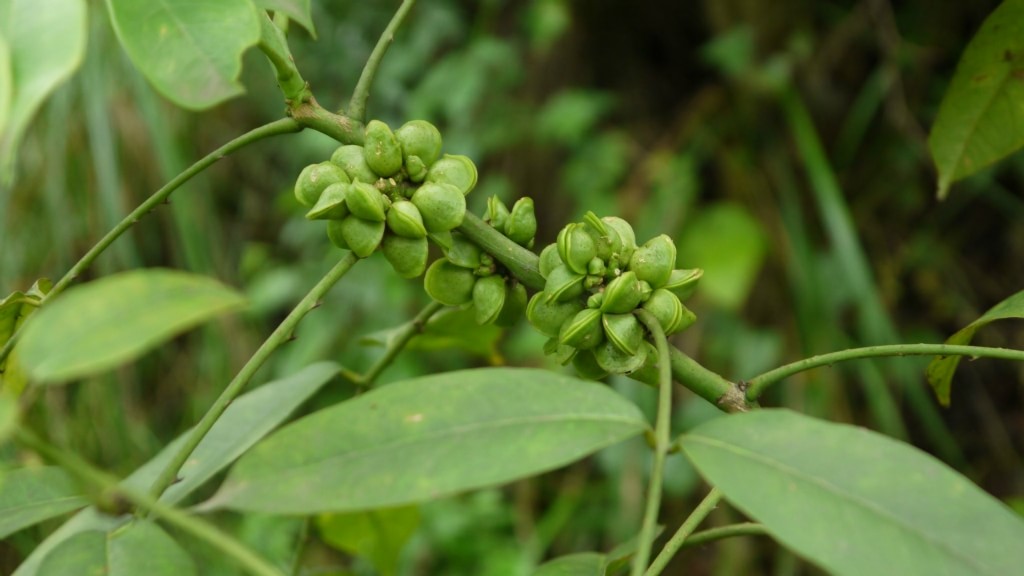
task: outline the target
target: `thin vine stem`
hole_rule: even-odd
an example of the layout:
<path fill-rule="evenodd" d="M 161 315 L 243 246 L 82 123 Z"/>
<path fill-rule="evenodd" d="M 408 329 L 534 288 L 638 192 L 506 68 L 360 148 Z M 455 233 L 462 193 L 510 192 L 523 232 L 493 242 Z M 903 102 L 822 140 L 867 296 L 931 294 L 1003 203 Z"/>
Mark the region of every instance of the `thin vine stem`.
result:
<path fill-rule="evenodd" d="M 40 301 L 41 306 L 64 291 L 68 285 L 81 275 L 114 241 L 157 206 L 166 201 L 171 194 L 189 180 L 222 158 L 250 144 L 273 136 L 301 131 L 303 126 L 291 118 L 284 118 L 256 128 L 228 142 L 202 158 L 158 190 L 124 218 L 75 263 Z M 20 337 L 20 330 L 15 332 L 0 350 L 0 367 L 8 356 Z"/>
<path fill-rule="evenodd" d="M 660 322 L 650 313 L 642 309 L 636 311 L 636 315 L 652 334 L 658 354 L 658 362 L 659 378 L 657 411 L 655 423 L 655 438 L 654 457 L 647 494 L 647 502 L 639 536 L 637 552 L 632 561 L 631 576 L 643 576 L 651 554 L 661 500 L 663 467 L 670 444 L 671 395 L 672 375 L 668 342 Z"/>
<path fill-rule="evenodd" d="M 413 319 L 402 326 L 392 337 L 387 344 L 384 354 L 362 375 L 350 375 L 346 376 L 356 385 L 366 387 L 371 387 L 380 375 L 394 360 L 414 336 L 422 332 L 428 320 L 445 306 L 441 303 L 433 301 L 419 312 Z"/>
<path fill-rule="evenodd" d="M 232 537 L 202 519 L 191 516 L 184 512 L 173 507 L 160 503 L 156 498 L 119 485 L 119 479 L 94 467 L 77 456 L 51 445 L 25 428 L 17 428 L 14 434 L 15 440 L 58 465 L 83 481 L 103 491 L 112 491 L 141 509 L 147 510 L 155 516 L 185 532 L 206 542 L 234 560 L 252 574 L 258 576 L 282 576 L 281 572 L 260 556 Z"/>
<path fill-rule="evenodd" d="M 415 3 L 415 0 L 404 0 L 378 40 L 365 65 L 354 89 L 349 105 L 347 116 L 361 122 L 365 122 L 366 106 L 370 89 L 382 60 L 393 41 L 394 35 Z"/>
<path fill-rule="evenodd" d="M 222 392 L 207 411 L 154 482 L 148 494 L 157 500 L 169 486 L 174 483 L 181 468 L 195 449 L 234 399 L 239 395 L 262 365 L 279 346 L 293 338 L 294 331 L 302 319 L 312 310 L 319 306 L 321 300 L 332 287 L 351 269 L 358 259 L 352 252 L 347 252 L 331 269 L 302 299 L 263 343 Z"/>
<path fill-rule="evenodd" d="M 261 35 L 258 46 L 270 62 L 275 71 L 279 88 L 282 92 L 289 107 L 294 107 L 309 100 L 312 96 L 308 86 L 296 66 L 287 43 L 284 31 L 278 27 L 266 12 L 262 10 L 261 25 Z"/>
<path fill-rule="evenodd" d="M 1011 360 L 1024 361 L 1024 351 L 1000 348 L 938 344 L 896 344 L 856 348 L 818 355 L 791 363 L 774 369 L 759 375 L 747 381 L 746 398 L 752 402 L 760 397 L 768 387 L 795 374 L 815 368 L 849 360 L 880 357 L 923 355 L 936 356 L 955 356 L 984 357 Z"/>
<path fill-rule="evenodd" d="M 463 220 L 458 230 L 473 242 L 508 268 L 511 273 L 525 286 L 530 289 L 539 291 L 544 289 L 545 281 L 539 270 L 539 256 L 530 250 L 517 244 L 475 215 L 467 211 Z"/>
<path fill-rule="evenodd" d="M 643 576 L 657 576 L 665 569 L 672 558 L 684 545 L 696 528 L 708 515 L 716 507 L 722 496 L 721 492 L 717 488 L 713 488 L 709 493 L 693 511 L 666 544 Z"/>
<path fill-rule="evenodd" d="M 765 527 L 761 524 L 749 522 L 745 522 L 709 529 L 694 533 L 685 539 L 679 549 L 697 546 L 724 539 L 741 536 L 764 536 L 769 534 Z"/>

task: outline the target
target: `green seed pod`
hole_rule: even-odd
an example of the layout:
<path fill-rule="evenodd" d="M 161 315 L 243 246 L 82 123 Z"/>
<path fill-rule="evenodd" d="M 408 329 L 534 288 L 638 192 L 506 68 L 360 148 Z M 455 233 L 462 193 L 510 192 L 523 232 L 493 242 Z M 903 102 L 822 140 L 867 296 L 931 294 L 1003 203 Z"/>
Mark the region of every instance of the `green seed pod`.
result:
<path fill-rule="evenodd" d="M 444 183 L 453 185 L 465 196 L 476 186 L 478 175 L 475 164 L 467 156 L 446 154 L 430 166 L 426 178 L 427 183 Z"/>
<path fill-rule="evenodd" d="M 315 205 L 325 189 L 329 186 L 335 184 L 349 184 L 350 180 L 346 173 L 338 166 L 330 162 L 321 162 L 321 163 L 309 165 L 302 170 L 296 182 L 294 189 L 295 197 L 301 205 L 311 207 Z"/>
<path fill-rule="evenodd" d="M 476 322 L 481 325 L 495 323 L 505 303 L 507 293 L 504 279 L 496 275 L 478 279 L 474 285 L 472 297 L 476 315 Z"/>
<path fill-rule="evenodd" d="M 483 253 L 480 247 L 460 233 L 453 233 L 450 247 L 446 250 L 446 257 L 452 263 L 458 266 L 469 269 L 477 269 L 482 265 L 481 257 Z"/>
<path fill-rule="evenodd" d="M 510 213 L 506 205 L 496 196 L 490 196 L 487 201 L 487 211 L 484 220 L 494 228 L 503 232 L 507 224 Z"/>
<path fill-rule="evenodd" d="M 667 335 L 678 333 L 693 324 L 696 319 L 695 315 L 683 305 L 677 296 L 667 289 L 656 289 L 648 300 L 641 307 L 652 314 L 659 322 Z"/>
<path fill-rule="evenodd" d="M 579 274 L 587 274 L 589 262 L 596 256 L 596 246 L 592 237 L 587 231 L 586 225 L 577 223 L 570 223 L 561 230 L 557 238 L 557 243 L 559 254 L 563 262 L 573 271 Z"/>
<path fill-rule="evenodd" d="M 620 256 L 620 262 L 628 262 L 633 253 L 637 247 L 634 230 L 630 224 L 622 218 L 614 217 L 604 217 L 602 220 L 606 227 L 614 229 L 619 239 L 619 243 L 616 247 L 616 251 Z"/>
<path fill-rule="evenodd" d="M 663 288 L 670 290 L 681 300 L 687 299 L 694 291 L 703 275 L 703 270 L 699 268 L 695 269 L 674 269 Z"/>
<path fill-rule="evenodd" d="M 373 222 L 359 218 L 354 215 L 350 215 L 341 221 L 339 232 L 344 241 L 358 257 L 365 258 L 371 255 L 380 244 L 384 234 L 385 225 L 383 221 L 379 222 Z"/>
<path fill-rule="evenodd" d="M 607 268 L 604 260 L 597 256 L 588 263 L 587 270 L 587 275 L 600 276 L 604 276 L 607 272 Z"/>
<path fill-rule="evenodd" d="M 644 365 L 649 347 L 641 346 L 636 354 L 628 354 L 619 349 L 609 338 L 605 343 L 594 349 L 594 356 L 599 366 L 608 372 L 614 374 L 628 374 L 640 369 Z"/>
<path fill-rule="evenodd" d="M 579 312 L 568 322 L 561 327 L 559 337 L 559 342 L 564 345 L 572 346 L 580 350 L 587 350 L 598 346 L 605 339 L 601 321 L 602 313 L 598 310 L 588 308 Z"/>
<path fill-rule="evenodd" d="M 595 380 L 599 380 L 608 376 L 608 372 L 602 368 L 598 363 L 592 350 L 581 350 L 573 358 L 572 363 L 578 374 L 585 379 Z"/>
<path fill-rule="evenodd" d="M 546 280 L 544 291 L 548 300 L 554 302 L 563 302 L 577 299 L 583 292 L 583 281 L 586 277 L 580 274 L 576 274 L 563 265 L 552 270 Z"/>
<path fill-rule="evenodd" d="M 558 249 L 556 244 L 548 244 L 541 252 L 539 258 L 539 270 L 542 277 L 547 278 L 553 269 L 565 265 L 558 253 Z"/>
<path fill-rule="evenodd" d="M 605 289 L 603 302 L 601 306 L 602 311 L 613 314 L 625 314 L 630 312 L 640 304 L 643 295 L 640 283 L 634 271 L 627 271 L 610 282 Z"/>
<path fill-rule="evenodd" d="M 633 314 L 603 314 L 602 321 L 605 335 L 617 348 L 626 354 L 632 355 L 637 353 L 643 340 L 644 330 L 640 323 Z"/>
<path fill-rule="evenodd" d="M 350 185 L 347 194 L 346 201 L 349 211 L 354 215 L 365 220 L 376 222 L 385 222 L 385 197 L 375 186 L 358 180 Z"/>
<path fill-rule="evenodd" d="M 332 155 L 330 161 L 343 169 L 352 181 L 360 181 L 368 183 L 375 183 L 379 178 L 377 174 L 368 165 L 364 156 L 363 147 L 356 145 L 346 145 L 338 148 Z"/>
<path fill-rule="evenodd" d="M 596 251 L 596 257 L 602 261 L 606 262 L 619 252 L 622 246 L 622 242 L 615 228 L 607 225 L 593 211 L 588 211 L 584 217 L 584 221 L 587 226 L 586 230 L 594 240 Z"/>
<path fill-rule="evenodd" d="M 540 332 L 550 337 L 557 338 L 560 333 L 561 326 L 567 321 L 572 318 L 582 309 L 582 305 L 577 301 L 567 302 L 549 302 L 544 292 L 538 292 L 530 300 L 527 306 L 526 313 L 528 321 Z"/>
<path fill-rule="evenodd" d="M 394 175 L 401 169 L 403 161 L 402 148 L 398 140 L 387 124 L 378 120 L 371 120 L 366 127 L 363 151 L 367 165 L 379 176 L 387 178 Z"/>
<path fill-rule="evenodd" d="M 327 220 L 327 233 L 329 239 L 333 245 L 344 250 L 352 250 L 344 239 L 341 233 L 342 225 L 343 220 Z"/>
<path fill-rule="evenodd" d="M 442 147 L 442 137 L 438 129 L 431 123 L 424 120 L 412 120 L 402 125 L 394 134 L 401 146 L 402 154 L 408 169 L 409 157 L 417 157 L 424 169 L 428 168 L 439 158 Z"/>
<path fill-rule="evenodd" d="M 639 279 L 646 281 L 654 288 L 660 288 L 668 282 L 676 261 L 676 247 L 671 238 L 666 235 L 660 235 L 648 241 L 634 252 L 629 261 L 629 268 L 634 271 Z"/>
<path fill-rule="evenodd" d="M 658 365 L 658 354 L 656 349 L 650 342 L 644 341 L 641 345 L 643 349 L 642 354 L 645 354 L 645 360 L 642 366 L 629 374 L 629 377 L 653 387 L 658 388 L 660 375 Z"/>
<path fill-rule="evenodd" d="M 427 270 L 424 282 L 425 289 L 430 296 L 437 301 L 449 306 L 458 306 L 471 302 L 473 295 L 473 289 L 477 279 L 470 270 L 458 267 L 444 259 L 438 259 Z"/>
<path fill-rule="evenodd" d="M 514 281 L 507 285 L 507 292 L 504 305 L 495 323 L 496 325 L 506 327 L 515 325 L 524 314 L 527 304 L 527 293 L 525 287 L 519 282 Z"/>
<path fill-rule="evenodd" d="M 453 186 L 444 184 L 434 184 L 428 183 L 422 185 L 412 196 L 411 201 L 419 210 L 427 230 L 433 232 L 447 231 L 458 227 L 462 222 L 466 209 L 465 197 Z"/>
<path fill-rule="evenodd" d="M 570 363 L 580 351 L 576 348 L 571 346 L 559 344 L 556 338 L 553 338 L 554 344 L 550 353 L 558 363 L 564 366 Z"/>
<path fill-rule="evenodd" d="M 407 238 L 425 238 L 427 234 L 423 221 L 418 208 L 410 202 L 405 200 L 400 200 L 393 203 L 386 214 L 386 220 L 388 228 L 395 234 Z"/>
<path fill-rule="evenodd" d="M 424 181 L 428 173 L 428 168 L 420 157 L 416 156 L 409 156 L 404 159 L 405 168 L 410 180 L 415 183 L 420 183 Z"/>
<path fill-rule="evenodd" d="M 506 236 L 513 241 L 523 246 L 527 246 L 532 242 L 537 231 L 537 220 L 535 214 L 533 198 L 527 197 L 522 197 L 514 204 L 504 227 L 504 231 Z"/>
<path fill-rule="evenodd" d="M 587 300 L 587 308 L 600 309 L 602 305 L 604 300 L 605 292 L 601 291 L 602 292 L 597 292 L 590 295 Z"/>
<path fill-rule="evenodd" d="M 410 238 L 389 234 L 384 236 L 381 245 L 381 250 L 385 257 L 399 275 L 404 278 L 414 278 L 424 273 L 427 264 L 429 247 L 426 237 Z"/>
<path fill-rule="evenodd" d="M 349 213 L 346 201 L 348 190 L 351 184 L 337 183 L 327 187 L 320 196 L 317 202 L 309 211 L 305 217 L 310 220 L 318 220 L 322 219 L 335 220 L 344 219 Z"/>
<path fill-rule="evenodd" d="M 444 231 L 442 232 L 428 232 L 427 236 L 429 240 L 439 247 L 444 251 L 448 250 L 451 248 L 453 240 L 451 231 Z"/>

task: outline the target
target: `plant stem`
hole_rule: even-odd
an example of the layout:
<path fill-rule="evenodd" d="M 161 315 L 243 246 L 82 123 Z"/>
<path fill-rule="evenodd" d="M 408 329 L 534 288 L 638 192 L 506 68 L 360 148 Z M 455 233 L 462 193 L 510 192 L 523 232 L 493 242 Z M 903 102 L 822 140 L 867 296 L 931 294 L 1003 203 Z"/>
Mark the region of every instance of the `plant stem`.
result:
<path fill-rule="evenodd" d="M 752 407 L 738 385 L 709 370 L 673 346 L 670 350 L 671 365 L 673 377 L 683 385 L 720 409 L 726 412 L 740 412 L 747 411 Z"/>
<path fill-rule="evenodd" d="M 818 367 L 848 360 L 877 357 L 922 355 L 983 357 L 1024 361 L 1024 351 L 1000 348 L 938 344 L 893 344 L 849 349 L 815 356 L 794 362 L 774 369 L 754 377 L 747 382 L 746 398 L 753 402 L 771 385 L 795 374 Z"/>
<path fill-rule="evenodd" d="M 686 548 L 705 544 L 719 540 L 738 536 L 769 535 L 764 526 L 756 523 L 746 522 L 706 530 L 694 533 L 684 540 L 680 548 Z"/>
<path fill-rule="evenodd" d="M 458 229 L 486 252 L 505 265 L 514 276 L 528 288 L 537 291 L 543 290 L 545 281 L 539 270 L 539 257 L 531 251 L 517 244 L 487 224 L 477 216 L 467 211 L 462 223 Z"/>
<path fill-rule="evenodd" d="M 643 576 L 656 576 L 664 570 L 673 557 L 684 544 L 696 528 L 716 506 L 722 497 L 721 493 L 717 488 L 713 488 L 687 518 L 667 543 Z"/>
<path fill-rule="evenodd" d="M 287 110 L 287 114 L 302 125 L 322 133 L 333 138 L 343 144 L 362 145 L 364 141 L 364 127 L 363 123 L 346 116 L 333 113 L 319 105 L 314 97 L 310 95 L 309 101 L 304 101 L 297 105 L 293 103 Z"/>
<path fill-rule="evenodd" d="M 77 456 L 50 445 L 25 428 L 17 428 L 14 435 L 17 441 L 55 463 L 79 478 L 103 491 L 111 491 L 168 523 L 208 543 L 233 559 L 252 574 L 259 576 L 281 576 L 281 572 L 244 545 L 207 522 L 170 506 L 160 503 L 156 498 L 118 485 L 119 480 L 105 472 L 97 469 Z"/>
<path fill-rule="evenodd" d="M 220 159 L 254 142 L 277 135 L 302 131 L 302 126 L 294 120 L 285 118 L 264 125 L 248 132 L 226 143 L 195 163 L 158 190 L 123 219 L 86 253 L 52 288 L 40 301 L 41 306 L 64 291 L 66 287 L 88 268 L 101 253 L 126 231 L 171 195 L 176 189 Z M 20 336 L 20 330 L 13 334 L 0 351 L 0 367 L 8 356 Z"/>
<path fill-rule="evenodd" d="M 415 3 L 415 0 L 404 0 L 383 32 L 374 48 L 365 65 L 354 89 L 348 108 L 348 116 L 360 122 L 365 122 L 366 104 L 371 86 L 374 80 L 377 71 L 383 58 L 394 39 L 394 35 Z"/>
<path fill-rule="evenodd" d="M 150 490 L 150 496 L 157 500 L 169 486 L 173 484 L 182 466 L 233 400 L 245 387 L 263 364 L 279 346 L 292 338 L 294 331 L 304 316 L 319 305 L 322 298 L 352 267 L 358 260 L 354 253 L 346 252 L 339 262 L 310 290 L 263 343 L 222 392 L 192 431 L 182 446 L 161 472 Z"/>
<path fill-rule="evenodd" d="M 283 32 L 271 19 L 265 11 L 261 11 L 261 35 L 258 46 L 271 63 L 275 70 L 278 84 L 290 108 L 310 100 L 313 97 L 308 85 L 302 77 L 295 64 Z"/>
<path fill-rule="evenodd" d="M 377 360 L 365 374 L 360 376 L 348 376 L 356 385 L 368 387 L 372 386 L 381 373 L 387 368 L 415 335 L 422 332 L 428 320 L 445 306 L 433 300 L 411 320 L 398 329 L 389 341 L 383 356 Z"/>
<path fill-rule="evenodd" d="M 671 364 L 667 339 L 659 321 L 651 313 L 641 309 L 634 312 L 650 332 L 653 337 L 658 353 L 659 387 L 655 432 L 654 457 L 647 494 L 646 508 L 638 540 L 638 550 L 632 561 L 631 576 L 642 576 L 649 560 L 654 538 L 661 498 L 663 467 L 670 444 L 671 395 L 672 379 Z"/>

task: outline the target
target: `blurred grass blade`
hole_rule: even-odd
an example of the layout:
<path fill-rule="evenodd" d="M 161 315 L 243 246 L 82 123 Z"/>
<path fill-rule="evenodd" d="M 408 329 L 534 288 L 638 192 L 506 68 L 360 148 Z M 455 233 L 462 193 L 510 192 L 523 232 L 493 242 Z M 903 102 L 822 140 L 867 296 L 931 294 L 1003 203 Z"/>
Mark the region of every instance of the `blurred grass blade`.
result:
<path fill-rule="evenodd" d="M 39 576 L 66 576 L 74 574 L 117 576 L 190 576 L 196 574 L 196 567 L 192 559 L 170 536 L 154 523 L 146 521 L 137 521 L 124 528 L 105 532 L 93 530 L 80 533 L 64 541 L 49 554 L 38 569 Z"/>
<path fill-rule="evenodd" d="M 713 420 L 684 435 L 682 448 L 704 477 L 723 492 L 728 501 L 762 524 L 774 538 L 833 574 L 899 574 L 903 576 L 950 574 L 1002 576 L 1019 572 L 1024 563 L 1024 521 L 961 475 L 922 451 L 865 429 L 821 421 L 786 410 L 761 410 Z"/>
<path fill-rule="evenodd" d="M 23 339 L 17 347 L 22 365 L 32 380 L 41 383 L 60 383 L 98 373 L 129 361 L 178 334 L 219 314 L 241 307 L 243 300 L 241 296 L 213 279 L 172 270 L 150 269 L 123 273 L 73 288 L 38 312 L 26 326 Z"/>
<path fill-rule="evenodd" d="M 952 182 L 970 175 L 1020 149 L 1024 144 L 1024 128 L 1019 111 L 1024 95 L 1024 0 L 1006 0 L 990 14 L 963 53 L 951 84 L 944 97 L 929 138 L 929 146 L 939 174 L 938 198 L 946 197 Z"/>
<path fill-rule="evenodd" d="M 31 525 L 88 505 L 88 501 L 82 493 L 76 483 L 59 467 L 30 467 L 8 470 L 0 472 L 0 539 Z"/>
<path fill-rule="evenodd" d="M 542 565 L 534 572 L 532 576 L 605 576 L 607 563 L 606 555 L 592 552 L 583 552 L 560 557 L 549 561 Z"/>
<path fill-rule="evenodd" d="M 12 99 L 13 84 L 10 49 L 4 35 L 1 31 L 0 34 L 0 135 L 3 135 L 9 118 Z"/>
<path fill-rule="evenodd" d="M 977 330 L 996 320 L 1015 318 L 1024 319 L 1024 290 L 1011 296 L 994 306 L 979 318 L 947 339 L 945 344 L 960 345 L 969 344 Z M 928 381 L 933 388 L 938 400 L 945 406 L 950 405 L 951 382 L 953 375 L 961 360 L 961 355 L 935 358 L 928 366 L 926 372 Z"/>

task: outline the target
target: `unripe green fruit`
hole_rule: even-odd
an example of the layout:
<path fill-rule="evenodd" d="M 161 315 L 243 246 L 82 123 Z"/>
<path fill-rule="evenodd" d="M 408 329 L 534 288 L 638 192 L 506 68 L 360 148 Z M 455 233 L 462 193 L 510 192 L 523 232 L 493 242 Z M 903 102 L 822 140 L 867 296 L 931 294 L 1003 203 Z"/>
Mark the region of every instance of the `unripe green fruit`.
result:
<path fill-rule="evenodd" d="M 389 229 L 396 235 L 407 238 L 425 238 L 427 234 L 420 212 L 416 206 L 409 201 L 404 200 L 400 200 L 393 203 L 388 210 L 386 217 L 386 221 Z"/>
<path fill-rule="evenodd" d="M 395 135 L 385 123 L 378 120 L 371 120 L 366 127 L 363 151 L 366 162 L 373 172 L 382 177 L 389 177 L 399 172 L 402 166 L 402 149 Z"/>
<path fill-rule="evenodd" d="M 409 156 L 404 159 L 405 168 L 410 180 L 415 183 L 420 183 L 424 181 L 428 173 L 428 168 L 421 158 L 417 156 Z"/>
<path fill-rule="evenodd" d="M 628 374 L 640 369 L 644 365 L 647 355 L 648 347 L 644 346 L 640 346 L 636 354 L 629 354 L 624 352 L 609 339 L 605 343 L 594 349 L 594 355 L 597 362 L 600 367 L 610 373 L 617 374 Z"/>
<path fill-rule="evenodd" d="M 629 373 L 629 377 L 653 387 L 657 388 L 659 384 L 660 373 L 658 365 L 658 354 L 656 349 L 650 342 L 644 341 L 641 345 L 643 349 L 640 353 L 645 355 L 645 359 L 643 365 L 639 368 Z"/>
<path fill-rule="evenodd" d="M 629 268 L 634 271 L 639 279 L 646 281 L 654 288 L 660 288 L 668 282 L 676 261 L 676 247 L 671 238 L 666 235 L 661 235 L 651 239 L 633 253 L 629 261 Z"/>
<path fill-rule="evenodd" d="M 354 215 L 365 220 L 380 222 L 385 222 L 385 205 L 386 201 L 384 195 L 371 184 L 359 181 L 351 184 L 348 189 L 346 201 L 349 211 Z"/>
<path fill-rule="evenodd" d="M 444 251 L 448 250 L 452 247 L 453 240 L 451 231 L 435 232 L 429 232 L 428 230 L 427 236 L 429 240 L 438 246 Z"/>
<path fill-rule="evenodd" d="M 295 184 L 294 193 L 297 200 L 303 206 L 311 207 L 315 205 L 325 189 L 329 186 L 337 183 L 348 184 L 350 180 L 346 173 L 338 166 L 330 162 L 321 162 L 321 163 L 309 165 L 302 170 Z"/>
<path fill-rule="evenodd" d="M 644 331 L 642 326 L 633 314 L 603 314 L 602 321 L 605 335 L 620 351 L 631 355 L 636 354 L 643 339 Z"/>
<path fill-rule="evenodd" d="M 424 120 L 412 120 L 402 125 L 399 129 L 395 131 L 395 135 L 401 147 L 402 153 L 408 167 L 410 157 L 418 157 L 424 169 L 429 168 L 439 158 L 442 147 L 442 136 L 436 127 L 431 123 Z"/>
<path fill-rule="evenodd" d="M 704 272 L 701 268 L 695 269 L 676 269 L 672 271 L 669 279 L 663 287 L 672 292 L 681 300 L 687 299 L 695 290 Z"/>
<path fill-rule="evenodd" d="M 419 210 L 427 230 L 433 232 L 452 230 L 461 224 L 465 214 L 466 208 L 465 197 L 453 186 L 445 184 L 426 183 L 416 190 L 411 199 Z"/>
<path fill-rule="evenodd" d="M 364 154 L 363 147 L 356 145 L 345 145 L 338 148 L 331 156 L 331 162 L 341 167 L 352 181 L 360 181 L 372 184 L 380 178 L 370 167 L 367 163 Z"/>
<path fill-rule="evenodd" d="M 358 257 L 365 258 L 371 255 L 380 244 L 384 234 L 385 225 L 383 221 L 379 222 L 368 221 L 351 215 L 341 221 L 339 231 L 343 240 Z"/>
<path fill-rule="evenodd" d="M 547 278 L 551 271 L 557 267 L 565 264 L 561 259 L 556 244 L 550 244 L 541 251 L 539 258 L 539 270 L 542 277 Z"/>
<path fill-rule="evenodd" d="M 464 195 L 468 194 L 475 187 L 478 176 L 475 164 L 467 156 L 446 154 L 429 167 L 426 182 L 431 183 L 444 183 L 453 185 Z"/>
<path fill-rule="evenodd" d="M 610 282 L 605 289 L 604 296 L 601 306 L 602 311 L 613 314 L 625 314 L 630 312 L 639 305 L 643 297 L 643 291 L 639 280 L 633 271 L 627 271 Z"/>
<path fill-rule="evenodd" d="M 526 311 L 528 321 L 540 332 L 550 337 L 557 338 L 562 325 L 577 314 L 582 308 L 582 304 L 577 301 L 565 302 L 549 302 L 544 292 L 538 292 L 529 301 Z"/>
<path fill-rule="evenodd" d="M 587 308 L 577 313 L 571 321 L 565 323 L 561 328 L 559 336 L 559 342 L 564 345 L 572 346 L 580 350 L 587 350 L 598 346 L 605 339 L 601 321 L 602 313 L 598 310 Z"/>
<path fill-rule="evenodd" d="M 428 294 L 440 303 L 450 306 L 458 306 L 468 303 L 472 300 L 473 289 L 477 279 L 471 271 L 457 266 L 444 259 L 439 259 L 428 268 L 424 281 L 424 285 Z"/>
<path fill-rule="evenodd" d="M 557 267 L 548 275 L 543 292 L 548 300 L 562 302 L 577 299 L 583 292 L 583 282 L 586 277 L 583 275 L 577 274 L 569 270 L 567 266 L 563 265 Z"/>
<path fill-rule="evenodd" d="M 581 350 L 573 358 L 572 363 L 578 374 L 585 379 L 595 380 L 599 380 L 608 376 L 608 372 L 600 367 L 592 350 Z"/>
<path fill-rule="evenodd" d="M 506 293 L 505 280 L 499 276 L 495 275 L 478 279 L 474 285 L 472 297 L 476 315 L 476 322 L 482 325 L 494 323 L 505 305 Z"/>
<path fill-rule="evenodd" d="M 584 217 L 584 221 L 587 226 L 587 231 L 594 240 L 596 249 L 596 257 L 602 261 L 606 262 L 611 260 L 614 255 L 620 252 L 622 246 L 622 242 L 615 227 L 609 226 L 592 211 L 588 211 Z"/>
<path fill-rule="evenodd" d="M 446 253 L 446 258 L 451 262 L 457 266 L 473 270 L 482 266 L 482 251 L 480 247 L 470 240 L 461 234 L 452 234 L 452 242 Z"/>
<path fill-rule="evenodd" d="M 314 206 L 309 211 L 305 217 L 310 220 L 318 220 L 322 219 L 335 220 L 344 219 L 349 213 L 346 200 L 348 191 L 350 184 L 341 183 L 337 183 L 329 186 L 325 189 Z"/>
<path fill-rule="evenodd" d="M 656 289 L 642 307 L 653 315 L 660 323 L 667 336 L 680 332 L 695 322 L 696 316 L 682 304 L 677 296 L 667 289 Z"/>
<path fill-rule="evenodd" d="M 333 245 L 344 250 L 351 250 L 351 247 L 347 243 L 341 234 L 342 224 L 343 220 L 327 220 L 327 234 L 329 239 Z"/>
<path fill-rule="evenodd" d="M 527 306 L 527 293 L 525 287 L 520 283 L 513 281 L 507 288 L 507 292 L 504 305 L 495 323 L 499 326 L 507 327 L 512 326 L 517 323 L 524 314 Z"/>
<path fill-rule="evenodd" d="M 601 219 L 605 226 L 609 228 L 614 229 L 619 239 L 619 244 L 613 247 L 620 257 L 620 262 L 629 262 L 630 258 L 637 247 L 634 231 L 632 227 L 626 220 L 616 217 L 605 217 Z"/>
<path fill-rule="evenodd" d="M 586 224 L 570 223 L 561 230 L 557 238 L 557 244 L 560 257 L 567 267 L 574 272 L 580 274 L 587 274 L 589 262 L 596 256 L 596 247 L 593 237 L 588 233 Z"/>
<path fill-rule="evenodd" d="M 527 246 L 531 244 L 537 231 L 537 221 L 535 213 L 533 200 L 529 197 L 522 197 L 514 204 L 504 227 L 504 231 L 506 236 L 513 241 L 523 246 Z"/>
<path fill-rule="evenodd" d="M 506 205 L 496 196 L 490 196 L 487 201 L 487 210 L 485 220 L 494 228 L 500 231 L 504 231 L 508 221 L 510 213 Z"/>
<path fill-rule="evenodd" d="M 428 258 L 429 246 L 426 237 L 410 238 L 390 234 L 385 235 L 381 243 L 381 250 L 385 257 L 399 275 L 404 278 L 414 278 L 424 273 Z"/>

